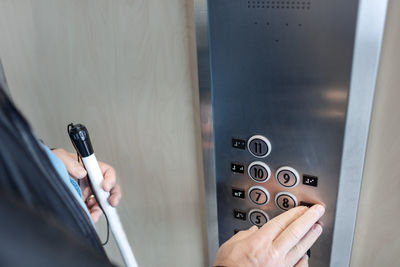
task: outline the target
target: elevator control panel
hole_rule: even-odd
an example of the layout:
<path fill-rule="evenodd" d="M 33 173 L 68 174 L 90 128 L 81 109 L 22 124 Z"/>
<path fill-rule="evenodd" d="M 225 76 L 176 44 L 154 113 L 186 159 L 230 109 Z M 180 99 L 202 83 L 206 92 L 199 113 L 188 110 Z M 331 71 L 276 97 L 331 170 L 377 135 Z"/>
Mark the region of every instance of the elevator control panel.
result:
<path fill-rule="evenodd" d="M 248 205 L 258 207 L 254 209 L 249 210 L 247 215 L 245 211 L 233 210 L 233 218 L 244 221 L 247 219 L 249 224 L 260 227 L 264 224 L 269 221 L 270 217 L 264 209 L 270 210 L 270 213 L 276 215 L 282 211 L 286 211 L 299 205 L 303 205 L 309 207 L 316 203 L 324 203 L 316 197 L 312 203 L 308 200 L 313 197 L 311 193 L 307 195 L 301 193 L 292 192 L 299 184 L 302 179 L 303 183 L 301 186 L 307 186 L 318 187 L 318 177 L 300 172 L 290 166 L 284 165 L 272 170 L 268 165 L 268 159 L 266 158 L 272 151 L 272 145 L 268 138 L 262 135 L 254 135 L 246 139 L 232 138 L 232 148 L 235 149 L 247 150 L 248 155 L 241 156 L 244 158 L 253 157 L 254 161 L 251 160 L 241 164 L 237 163 L 231 163 L 231 169 L 234 179 L 239 180 L 244 177 L 234 177 L 240 175 L 249 178 L 240 188 L 239 183 L 234 180 L 230 183 L 238 185 L 232 187 L 232 198 L 238 198 L 239 202 L 236 201 L 238 206 Z M 306 199 L 307 201 L 299 201 L 296 195 L 301 195 L 301 200 Z M 273 182 L 268 182 L 271 178 L 273 173 Z M 271 200 L 271 192 L 275 196 Z M 246 145 L 237 146 L 238 143 Z M 232 229 L 234 233 L 238 229 Z M 243 172 L 246 167 L 247 172 Z"/>
<path fill-rule="evenodd" d="M 255 225 L 260 227 L 273 218 L 298 205 L 310 206 L 319 202 L 326 206 L 326 213 L 321 220 L 324 228 L 323 234 L 311 249 L 310 266 L 329 266 L 339 182 L 352 63 L 358 5 L 358 0 L 310 0 L 288 1 L 208 0 L 210 87 L 213 130 L 213 149 L 215 164 L 216 193 L 218 217 L 218 240 L 221 245 L 239 231 Z"/>

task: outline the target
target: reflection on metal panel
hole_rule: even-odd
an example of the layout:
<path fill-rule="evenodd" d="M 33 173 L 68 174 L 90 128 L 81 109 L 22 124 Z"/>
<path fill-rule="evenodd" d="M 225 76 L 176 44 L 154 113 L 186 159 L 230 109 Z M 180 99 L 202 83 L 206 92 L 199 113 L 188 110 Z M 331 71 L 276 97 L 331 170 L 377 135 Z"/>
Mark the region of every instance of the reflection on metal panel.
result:
<path fill-rule="evenodd" d="M 211 92 L 209 54 L 208 23 L 207 0 L 195 0 L 194 4 L 196 32 L 197 54 L 198 74 L 200 99 L 202 142 L 203 162 L 205 179 L 207 228 L 208 248 L 209 265 L 212 266 L 219 245 L 218 238 L 218 220 L 217 213 L 216 190 L 214 152 L 214 139 L 212 117 Z"/>
<path fill-rule="evenodd" d="M 374 79 L 368 82 L 368 96 L 349 103 L 356 106 L 366 105 L 366 113 L 348 106 L 349 94 L 357 96 L 359 89 L 353 87 L 356 79 L 354 72 L 360 62 L 353 62 L 355 44 L 364 42 L 356 39 L 356 25 L 365 14 L 360 13 L 358 0 L 279 1 L 210 0 L 206 8 L 205 1 L 197 1 L 196 15 L 200 93 L 202 101 L 203 145 L 206 179 L 210 256 L 215 255 L 216 232 L 220 244 L 232 237 L 236 231 L 255 225 L 260 226 L 270 219 L 295 206 L 325 203 L 327 210 L 322 220 L 324 233 L 312 249 L 311 266 L 327 266 L 335 260 L 330 258 L 334 232 L 337 198 L 340 183 L 343 190 L 349 185 L 348 181 L 360 181 L 364 154 L 363 148 L 358 155 L 346 153 L 344 157 L 351 157 L 358 162 L 356 177 L 349 177 L 341 170 L 343 165 L 342 153 L 349 150 L 346 146 L 343 150 L 344 141 L 362 145 L 366 141 Z M 353 229 L 358 199 L 354 199 L 346 215 L 341 209 L 340 213 L 351 221 L 337 223 L 342 227 L 334 233 L 342 238 L 334 246 L 351 247 Z M 351 128 L 346 121 L 362 118 L 362 126 L 355 131 L 356 136 L 345 136 Z M 352 186 L 347 192 L 358 196 L 359 186 Z M 365 56 L 376 56 L 380 49 L 374 49 Z M 376 75 L 376 62 L 372 62 L 370 72 Z M 340 262 L 348 265 L 348 257 Z M 203 20 L 208 14 L 208 24 Z M 384 21 L 384 14 L 377 15 Z M 343 233 L 351 234 L 344 238 Z M 341 257 L 335 252 L 334 257 Z M 385 4 L 377 4 L 384 8 Z"/>
<path fill-rule="evenodd" d="M 388 0 L 361 0 L 359 6 L 356 37 L 353 61 L 349 101 L 348 106 L 345 136 L 341 167 L 340 182 L 336 212 L 335 226 L 332 251 L 331 266 L 348 266 L 350 262 L 352 245 L 362 177 L 363 173 L 366 148 L 373 100 L 379 64 L 379 60 L 384 30 L 387 6 Z"/>

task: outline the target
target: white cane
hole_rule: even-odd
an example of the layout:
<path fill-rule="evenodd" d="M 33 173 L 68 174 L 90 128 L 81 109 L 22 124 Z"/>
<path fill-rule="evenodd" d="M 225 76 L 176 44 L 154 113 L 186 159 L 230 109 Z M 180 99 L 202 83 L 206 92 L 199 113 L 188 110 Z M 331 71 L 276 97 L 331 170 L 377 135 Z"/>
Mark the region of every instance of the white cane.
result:
<path fill-rule="evenodd" d="M 95 155 L 90 139 L 89 134 L 85 126 L 80 124 L 75 125 L 71 123 L 68 127 L 68 133 L 77 152 L 81 158 L 85 168 L 87 171 L 90 182 L 95 195 L 101 207 L 108 219 L 109 226 L 119 249 L 126 266 L 129 267 L 136 267 L 138 266 L 120 220 L 116 209 L 110 205 L 108 201 L 109 193 L 103 190 L 102 186 L 103 176 Z"/>

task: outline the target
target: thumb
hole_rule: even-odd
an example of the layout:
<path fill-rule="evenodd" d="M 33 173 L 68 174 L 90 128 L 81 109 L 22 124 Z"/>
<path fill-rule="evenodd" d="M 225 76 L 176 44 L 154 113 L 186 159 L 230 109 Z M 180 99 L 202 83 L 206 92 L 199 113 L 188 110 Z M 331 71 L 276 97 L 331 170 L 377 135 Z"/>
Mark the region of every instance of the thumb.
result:
<path fill-rule="evenodd" d="M 81 179 L 87 176 L 87 172 L 84 168 L 79 162 L 72 158 L 70 158 L 65 162 L 64 162 L 68 171 L 68 172 L 73 178 L 77 179 Z"/>
<path fill-rule="evenodd" d="M 81 179 L 85 177 L 86 177 L 87 173 L 83 166 L 73 157 L 68 153 L 63 150 L 59 149 L 53 151 L 61 160 L 64 164 L 65 165 L 67 170 L 70 175 L 71 176 L 76 179 Z"/>

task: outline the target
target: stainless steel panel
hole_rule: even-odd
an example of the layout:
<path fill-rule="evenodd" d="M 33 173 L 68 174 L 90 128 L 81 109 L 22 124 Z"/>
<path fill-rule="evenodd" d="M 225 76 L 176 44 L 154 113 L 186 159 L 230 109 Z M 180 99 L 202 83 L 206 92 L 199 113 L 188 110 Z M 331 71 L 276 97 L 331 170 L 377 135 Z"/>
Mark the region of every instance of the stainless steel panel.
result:
<path fill-rule="evenodd" d="M 220 245 L 231 237 L 235 231 L 251 227 L 251 222 L 233 218 L 233 210 L 237 209 L 248 213 L 255 208 L 263 210 L 271 218 L 283 212 L 273 201 L 279 193 L 285 191 L 295 196 L 297 200 L 312 203 L 322 202 L 327 206 L 327 212 L 323 219 L 324 233 L 312 249 L 310 266 L 345 266 L 349 263 L 350 250 L 339 249 L 351 246 L 364 154 L 374 83 L 370 78 L 363 86 L 368 86 L 366 96 L 356 100 L 361 89 L 354 88 L 361 78 L 360 61 L 353 62 L 357 16 L 360 28 L 361 15 L 366 20 L 366 12 L 358 14 L 359 0 L 276 1 L 210 0 L 206 9 L 204 1 L 197 1 L 196 16 L 200 93 L 202 100 L 203 141 L 209 223 L 210 263 L 213 259 L 216 230 Z M 301 175 L 318 176 L 318 188 L 301 184 L 293 188 L 285 188 L 275 179 L 276 171 L 283 166 L 291 166 Z M 247 140 L 254 135 L 262 135 L 268 138 L 272 146 L 272 152 L 265 158 L 257 158 L 246 149 L 242 150 L 232 147 L 232 137 Z M 264 161 L 271 170 L 271 179 L 261 184 L 251 179 L 246 170 L 243 174 L 233 173 L 230 168 L 232 162 L 248 166 L 255 161 Z M 271 198 L 267 205 L 258 206 L 247 199 L 232 198 L 232 188 L 247 190 L 254 186 L 261 186 L 268 190 Z M 335 240 L 332 260 L 330 259 L 334 229 L 336 206 L 338 192 L 341 196 L 338 213 L 341 217 L 336 218 Z M 376 57 L 368 74 L 376 74 L 378 46 L 364 52 Z M 354 90 L 349 104 L 365 108 L 348 108 L 348 100 L 350 87 Z M 356 163 L 354 176 L 350 177 L 349 162 Z M 343 151 L 346 120 L 346 114 L 349 109 L 346 133 L 346 145 Z M 368 46 L 359 34 L 356 43 Z M 348 204 L 346 193 L 356 194 Z M 351 150 L 352 144 L 356 144 L 358 148 L 357 155 Z M 385 15 L 378 12 L 380 27 Z M 209 30 L 209 46 L 206 45 L 207 25 Z M 373 3 L 381 8 L 386 5 L 382 3 Z M 203 18 L 208 14 L 209 18 L 208 25 Z M 348 162 L 343 164 L 342 152 Z M 215 197 L 217 197 L 217 213 L 215 209 Z M 214 224 L 218 215 L 218 229 Z M 352 125 L 358 120 L 360 127 Z M 343 260 L 339 258 L 341 253 L 345 253 Z M 351 208 L 345 209 L 346 203 Z"/>
<path fill-rule="evenodd" d="M 234 208 L 248 212 L 253 208 L 258 208 L 266 212 L 271 218 L 283 212 L 273 201 L 277 194 L 284 191 L 294 194 L 298 200 L 311 203 L 322 202 L 327 206 L 327 212 L 322 221 L 324 225 L 324 234 L 313 248 L 310 266 L 327 266 L 330 260 L 333 226 L 340 170 L 347 100 L 350 81 L 357 7 L 357 1 L 340 0 L 336 1 L 312 1 L 288 6 L 277 4 L 268 6 L 266 0 L 264 5 L 240 0 L 218 0 L 209 2 L 211 62 L 213 112 L 219 231 L 219 240 L 221 244 L 231 237 L 235 230 L 245 229 L 251 226 L 250 221 L 240 221 L 232 216 Z M 234 199 L 231 194 L 231 187 L 247 189 L 257 184 L 246 174 L 233 174 L 230 169 L 231 162 L 239 162 L 247 166 L 257 159 L 246 150 L 232 149 L 231 141 L 233 137 L 247 139 L 256 134 L 266 136 L 272 144 L 271 154 L 262 160 L 272 169 L 272 178 L 262 185 L 269 191 L 272 199 L 266 206 L 258 207 L 247 200 Z M 274 177 L 277 169 L 283 166 L 291 166 L 301 174 L 316 175 L 320 180 L 317 188 L 300 184 L 292 189 L 283 188 Z"/>
<path fill-rule="evenodd" d="M 356 38 L 348 107 L 346 127 L 338 196 L 333 243 L 331 255 L 331 266 L 348 266 L 350 262 L 357 211 L 364 166 L 364 162 L 367 143 L 370 120 L 378 70 L 380 54 L 384 30 L 388 0 L 361 0 L 358 15 Z"/>

